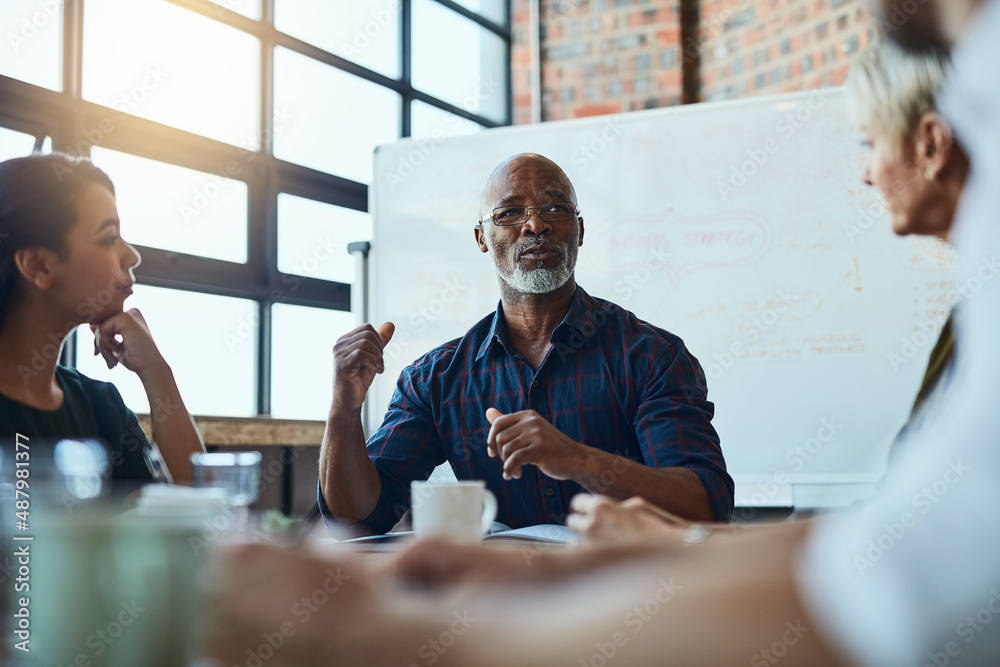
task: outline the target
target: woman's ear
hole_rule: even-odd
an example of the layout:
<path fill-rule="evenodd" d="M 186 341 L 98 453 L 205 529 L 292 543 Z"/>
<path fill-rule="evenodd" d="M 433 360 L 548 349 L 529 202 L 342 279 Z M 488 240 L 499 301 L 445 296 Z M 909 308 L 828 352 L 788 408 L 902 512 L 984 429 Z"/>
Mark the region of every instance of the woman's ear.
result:
<path fill-rule="evenodd" d="M 20 275 L 29 283 L 42 290 L 49 289 L 53 284 L 55 264 L 59 260 L 55 252 L 39 246 L 32 246 L 18 249 L 14 255 L 14 261 Z"/>
<path fill-rule="evenodd" d="M 928 112 L 920 119 L 915 134 L 915 157 L 927 181 L 932 181 L 944 170 L 952 156 L 954 145 L 954 136 L 950 126 L 943 116 L 935 112 Z"/>

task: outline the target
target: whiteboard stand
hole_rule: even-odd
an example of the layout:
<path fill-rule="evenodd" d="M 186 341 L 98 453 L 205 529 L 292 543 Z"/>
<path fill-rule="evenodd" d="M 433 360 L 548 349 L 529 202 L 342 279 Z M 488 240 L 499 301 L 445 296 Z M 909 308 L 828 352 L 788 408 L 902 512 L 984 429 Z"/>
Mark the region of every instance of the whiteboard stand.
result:
<path fill-rule="evenodd" d="M 355 277 L 353 286 L 351 290 L 351 311 L 355 316 L 356 326 L 360 326 L 368 322 L 368 275 L 369 255 L 371 248 L 370 242 L 365 241 L 348 243 L 347 251 L 355 257 Z M 367 396 L 361 409 L 361 417 L 366 440 L 369 433 L 368 407 L 370 400 Z"/>

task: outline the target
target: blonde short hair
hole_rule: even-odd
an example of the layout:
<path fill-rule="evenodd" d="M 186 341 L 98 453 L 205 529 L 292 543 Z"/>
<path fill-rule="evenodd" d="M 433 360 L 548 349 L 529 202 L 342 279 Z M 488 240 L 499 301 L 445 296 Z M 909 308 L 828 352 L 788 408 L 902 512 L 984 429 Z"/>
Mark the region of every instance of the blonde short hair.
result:
<path fill-rule="evenodd" d="M 945 51 L 929 51 L 925 53 L 909 53 L 885 39 L 880 39 L 860 54 L 852 65 L 845 84 L 850 113 L 855 124 L 873 131 L 884 133 L 901 140 L 915 130 L 920 119 L 927 113 L 937 111 L 937 94 L 950 68 L 950 58 Z"/>

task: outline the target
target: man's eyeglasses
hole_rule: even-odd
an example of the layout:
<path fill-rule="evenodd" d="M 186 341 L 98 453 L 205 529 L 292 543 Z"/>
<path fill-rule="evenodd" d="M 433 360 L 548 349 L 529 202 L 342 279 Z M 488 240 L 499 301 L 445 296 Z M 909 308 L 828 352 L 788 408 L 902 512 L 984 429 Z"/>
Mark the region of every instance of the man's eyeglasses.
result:
<path fill-rule="evenodd" d="M 530 211 L 534 210 L 538 211 L 538 215 L 543 221 L 552 222 L 568 220 L 577 216 L 580 213 L 573 202 L 551 202 L 537 207 L 528 207 L 521 205 L 500 206 L 494 209 L 488 218 L 481 220 L 480 224 L 484 223 L 486 219 L 492 220 L 495 225 L 506 226 L 522 224 L 528 221 L 530 215 Z"/>

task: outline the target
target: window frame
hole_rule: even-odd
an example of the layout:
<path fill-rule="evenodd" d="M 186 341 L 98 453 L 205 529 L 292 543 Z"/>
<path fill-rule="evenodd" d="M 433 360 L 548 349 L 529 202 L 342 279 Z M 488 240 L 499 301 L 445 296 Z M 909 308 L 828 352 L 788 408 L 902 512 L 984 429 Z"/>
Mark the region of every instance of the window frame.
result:
<path fill-rule="evenodd" d="M 260 150 L 255 152 L 82 100 L 84 0 L 64 0 L 62 32 L 62 92 L 49 90 L 0 74 L 0 126 L 33 135 L 37 151 L 50 136 L 53 150 L 88 156 L 93 145 L 211 174 L 221 173 L 234 161 L 242 167 L 238 173 L 224 175 L 246 183 L 248 202 L 247 264 L 241 264 L 138 245 L 144 261 L 135 271 L 138 284 L 254 300 L 258 311 L 254 373 L 256 413 L 264 417 L 271 413 L 271 306 L 278 303 L 344 311 L 351 311 L 351 284 L 281 273 L 278 269 L 277 195 L 287 194 L 368 213 L 369 185 L 277 159 L 273 153 L 274 95 L 274 53 L 280 46 L 400 94 L 400 138 L 411 137 L 411 103 L 417 100 L 489 128 L 510 124 L 513 114 L 511 52 L 511 0 L 504 0 L 506 24 L 500 25 L 451 0 L 433 0 L 504 40 L 506 48 L 503 77 L 507 96 L 504 122 L 499 123 L 429 95 L 412 87 L 412 0 L 401 0 L 400 29 L 400 78 L 393 79 L 277 30 L 274 26 L 275 0 L 261 0 L 261 19 L 254 20 L 209 0 L 163 0 L 249 34 L 260 41 Z M 65 345 L 63 363 L 75 365 L 76 344 Z M 114 131 L 102 132 L 109 121 L 114 123 Z"/>

